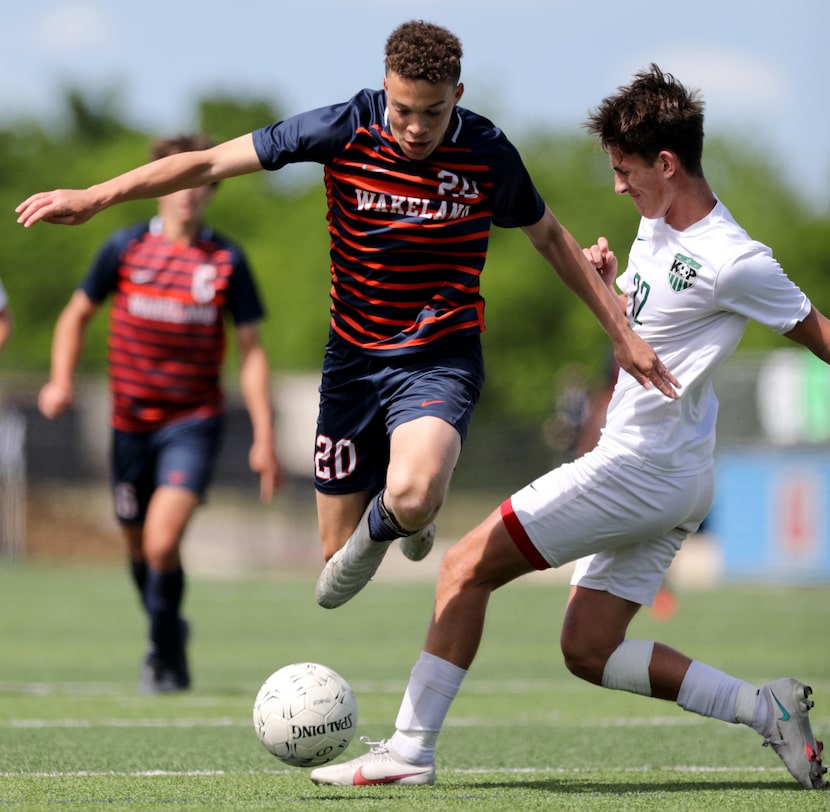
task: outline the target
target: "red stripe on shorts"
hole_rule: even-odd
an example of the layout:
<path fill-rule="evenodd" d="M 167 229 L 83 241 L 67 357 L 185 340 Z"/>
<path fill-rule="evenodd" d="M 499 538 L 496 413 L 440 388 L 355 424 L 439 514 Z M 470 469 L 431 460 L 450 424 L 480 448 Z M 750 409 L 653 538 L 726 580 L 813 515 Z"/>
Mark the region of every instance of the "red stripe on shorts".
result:
<path fill-rule="evenodd" d="M 516 515 L 510 497 L 500 505 L 501 517 L 511 537 L 518 548 L 536 570 L 545 570 L 551 566 L 541 555 L 530 539 L 520 521 Z"/>

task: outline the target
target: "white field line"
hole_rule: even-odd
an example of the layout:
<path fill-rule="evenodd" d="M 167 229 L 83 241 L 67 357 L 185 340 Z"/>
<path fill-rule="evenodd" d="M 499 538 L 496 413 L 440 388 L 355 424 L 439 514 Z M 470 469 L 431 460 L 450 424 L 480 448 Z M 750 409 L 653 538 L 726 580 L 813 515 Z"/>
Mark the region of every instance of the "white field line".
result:
<path fill-rule="evenodd" d="M 295 774 L 297 769 L 279 769 L 273 770 L 228 771 L 222 770 L 188 770 L 176 771 L 158 770 L 136 771 L 66 771 L 18 772 L 0 771 L 0 778 L 18 778 L 23 777 L 38 778 L 119 777 L 137 778 L 146 777 L 178 777 L 219 776 L 244 774 L 255 775 L 280 775 Z M 775 773 L 786 772 L 786 767 L 708 766 L 685 766 L 675 765 L 656 768 L 651 766 L 619 768 L 613 772 L 632 773 L 654 773 L 659 772 L 713 774 L 738 772 L 745 773 Z M 589 768 L 493 768 L 480 767 L 461 769 L 443 769 L 439 771 L 447 774 L 468 775 L 498 774 L 503 775 L 563 775 L 592 774 L 598 770 Z"/>
<path fill-rule="evenodd" d="M 56 729 L 136 728 L 220 728 L 252 726 L 252 721 L 225 717 L 218 718 L 186 719 L 122 719 L 116 718 L 96 720 L 76 719 L 59 719 L 55 720 L 41 719 L 16 719 L 0 722 L 0 729 L 6 728 L 13 729 Z"/>
<path fill-rule="evenodd" d="M 47 696 L 135 696 L 134 690 L 121 684 L 102 682 L 6 682 L 0 681 L 0 695 Z M 499 681 L 471 679 L 464 683 L 463 693 L 470 695 L 496 693 L 511 695 L 536 692 L 541 693 L 549 693 L 555 690 L 566 681 L 561 679 L 521 679 L 499 680 Z M 406 684 L 405 680 L 362 681 L 356 680 L 350 682 L 356 694 L 403 694 Z M 575 681 L 568 679 L 568 683 L 573 685 Z"/>
<path fill-rule="evenodd" d="M 93 720 L 83 719 L 15 719 L 0 721 L 0 729 L 76 729 L 121 728 L 152 729 L 177 728 L 182 729 L 248 727 L 253 723 L 246 718 L 224 717 L 204 718 L 154 719 L 140 718 L 136 719 L 114 718 Z M 543 724 L 552 724 L 571 729 L 640 728 L 675 727 L 704 724 L 706 720 L 700 716 L 658 717 L 628 717 L 598 721 L 564 721 L 555 714 L 527 719 L 512 719 L 501 722 L 483 718 L 448 719 L 444 727 L 494 729 L 502 727 L 514 728 L 524 723 Z M 361 720 L 361 724 L 380 724 L 382 720 Z"/>
<path fill-rule="evenodd" d="M 129 701 L 142 699 L 134 688 L 126 686 L 122 683 L 94 682 L 24 682 L 0 681 L 0 696 L 45 696 L 102 697 L 122 697 Z M 552 696 L 560 689 L 567 690 L 579 682 L 574 678 L 557 678 L 549 679 L 527 679 L 487 680 L 469 679 L 464 682 L 460 696 L 488 695 L 492 694 L 517 695 L 539 693 Z M 402 696 L 406 687 L 406 680 L 352 680 L 351 685 L 357 696 L 373 694 L 384 695 L 390 694 Z M 217 698 L 211 694 L 198 692 L 179 697 L 191 705 L 208 705 L 216 703 Z M 811 684 L 818 694 L 819 688 L 830 688 L 830 682 L 818 679 L 813 679 Z M 766 681 L 767 677 L 755 681 L 758 685 Z"/>

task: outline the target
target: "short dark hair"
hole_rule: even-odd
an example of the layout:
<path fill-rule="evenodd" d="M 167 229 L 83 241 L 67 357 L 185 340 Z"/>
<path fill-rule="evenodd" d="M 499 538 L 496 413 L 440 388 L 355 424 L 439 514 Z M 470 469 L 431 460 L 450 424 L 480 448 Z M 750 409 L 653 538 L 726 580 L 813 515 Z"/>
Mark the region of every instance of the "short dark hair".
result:
<path fill-rule="evenodd" d="M 652 164 L 661 150 L 668 150 L 676 154 L 687 173 L 696 176 L 702 176 L 704 104 L 698 90 L 686 88 L 670 74 L 664 72 L 653 62 L 648 69 L 637 73 L 630 85 L 619 87 L 617 93 L 604 99 L 591 113 L 584 126 L 592 135 L 597 135 L 604 150 L 617 149 L 626 154 L 638 155 Z"/>
<path fill-rule="evenodd" d="M 387 73 L 392 72 L 406 80 L 424 80 L 433 84 L 447 82 L 455 84 L 459 81 L 461 73 L 462 46 L 460 40 L 446 28 L 420 20 L 412 20 L 397 27 L 388 37 L 385 50 L 385 68 Z"/>
<path fill-rule="evenodd" d="M 153 144 L 151 148 L 151 160 L 155 160 L 175 154 L 190 151 L 197 151 L 211 148 L 214 144 L 213 140 L 206 135 L 200 134 L 184 134 L 173 137 L 157 139 Z"/>

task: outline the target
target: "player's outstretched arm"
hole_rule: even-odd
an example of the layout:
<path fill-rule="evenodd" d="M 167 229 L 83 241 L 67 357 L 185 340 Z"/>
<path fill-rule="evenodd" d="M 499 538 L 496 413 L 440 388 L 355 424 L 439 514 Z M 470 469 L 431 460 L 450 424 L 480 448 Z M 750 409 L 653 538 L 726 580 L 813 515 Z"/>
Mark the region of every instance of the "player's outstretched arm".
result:
<path fill-rule="evenodd" d="M 554 269 L 566 285 L 587 304 L 613 342 L 615 355 L 620 366 L 646 388 L 654 386 L 666 396 L 675 399 L 679 397 L 677 390 L 680 384 L 655 353 L 652 347 L 634 332 L 619 305 L 618 299 L 604 282 L 602 276 L 586 257 L 575 239 L 558 221 L 550 210 L 546 208 L 545 213 L 539 222 L 523 229 L 535 247 Z"/>
<path fill-rule="evenodd" d="M 114 205 L 133 200 L 157 198 L 181 189 L 192 188 L 216 182 L 225 178 L 252 172 L 262 168 L 255 151 L 250 133 L 206 150 L 183 152 L 153 161 L 103 182 L 84 189 L 61 189 L 33 194 L 16 207 L 17 222 L 25 227 L 30 227 L 40 221 L 66 225 L 78 225 L 84 223 L 99 212 Z"/>

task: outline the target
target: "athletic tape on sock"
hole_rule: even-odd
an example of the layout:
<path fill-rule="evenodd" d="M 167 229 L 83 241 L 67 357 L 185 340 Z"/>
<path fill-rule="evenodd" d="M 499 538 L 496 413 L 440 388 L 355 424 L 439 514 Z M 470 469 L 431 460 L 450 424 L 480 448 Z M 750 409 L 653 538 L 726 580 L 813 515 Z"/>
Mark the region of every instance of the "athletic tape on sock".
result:
<path fill-rule="evenodd" d="M 616 690 L 622 690 L 646 696 L 651 696 L 651 685 L 648 671 L 654 645 L 654 641 L 636 640 L 625 640 L 613 652 L 606 663 L 603 673 L 602 682 L 603 687 Z"/>

